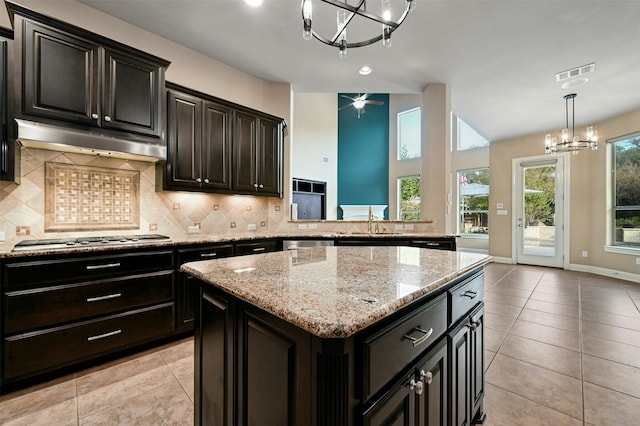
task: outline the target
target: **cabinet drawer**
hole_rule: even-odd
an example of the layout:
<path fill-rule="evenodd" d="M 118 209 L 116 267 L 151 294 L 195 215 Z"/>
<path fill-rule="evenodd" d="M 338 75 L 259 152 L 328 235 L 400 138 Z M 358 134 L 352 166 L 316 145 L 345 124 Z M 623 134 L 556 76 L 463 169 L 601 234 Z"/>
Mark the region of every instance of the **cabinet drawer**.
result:
<path fill-rule="evenodd" d="M 455 240 L 435 239 L 432 240 L 428 239 L 422 239 L 420 240 L 412 240 L 410 244 L 412 246 L 423 248 L 435 249 L 444 250 L 448 250 L 452 251 L 455 250 Z"/>
<path fill-rule="evenodd" d="M 3 303 L 4 333 L 8 334 L 82 319 L 169 301 L 173 298 L 173 270 L 169 270 L 140 275 L 121 277 L 112 279 L 42 288 L 5 292 Z"/>
<path fill-rule="evenodd" d="M 484 296 L 484 275 L 481 274 L 464 281 L 448 291 L 449 298 L 450 314 L 449 323 L 450 325 L 456 323 L 461 317 L 467 313 L 477 304 L 483 300 Z"/>
<path fill-rule="evenodd" d="M 233 244 L 226 244 L 222 245 L 214 245 L 195 247 L 196 248 L 180 249 L 178 252 L 178 264 L 182 265 L 183 263 L 200 260 L 206 260 L 229 257 L 234 255 Z"/>
<path fill-rule="evenodd" d="M 365 400 L 383 387 L 388 381 L 401 371 L 414 359 L 445 333 L 447 326 L 447 310 L 446 295 L 443 294 L 371 336 L 363 342 L 364 369 L 363 380 L 363 395 Z"/>
<path fill-rule="evenodd" d="M 32 375 L 79 362 L 103 354 L 157 338 L 172 332 L 174 321 L 174 303 L 167 303 L 98 319 L 4 338 L 3 378 L 18 378 Z"/>
<path fill-rule="evenodd" d="M 36 286 L 41 287 L 44 283 L 79 282 L 94 278 L 102 278 L 173 268 L 173 250 L 158 251 L 132 253 L 128 252 L 99 256 L 78 256 L 21 262 L 9 263 L 4 266 L 3 275 L 3 281 L 5 288 L 26 288 Z"/>
<path fill-rule="evenodd" d="M 269 252 L 277 251 L 277 241 L 259 241 L 261 242 L 244 243 L 240 243 L 236 244 L 236 255 L 242 255 L 257 254 Z"/>

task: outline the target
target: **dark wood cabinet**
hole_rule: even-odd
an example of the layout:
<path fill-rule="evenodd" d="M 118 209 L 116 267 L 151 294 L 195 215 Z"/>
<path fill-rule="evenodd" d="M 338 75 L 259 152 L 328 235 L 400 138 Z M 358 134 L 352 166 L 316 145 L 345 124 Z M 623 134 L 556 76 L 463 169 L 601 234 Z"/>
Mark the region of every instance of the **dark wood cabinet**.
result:
<path fill-rule="evenodd" d="M 196 424 L 246 425 L 255 424 L 310 425 L 417 425 L 440 426 L 469 424 L 483 419 L 484 373 L 483 368 L 483 306 L 480 300 L 453 325 L 448 327 L 451 289 L 456 289 L 483 275 L 478 269 L 441 289 L 433 295 L 345 339 L 320 338 L 194 277 L 201 295 L 197 311 L 195 376 L 196 380 Z"/>
<path fill-rule="evenodd" d="M 484 323 L 483 319 L 484 309 L 482 303 L 472 312 L 466 315 L 449 335 L 450 356 L 449 356 L 451 373 L 450 378 L 450 410 L 451 424 L 456 426 L 467 425 L 474 423 L 483 423 L 485 416 L 483 405 L 484 387 L 484 344 L 483 340 Z"/>
<path fill-rule="evenodd" d="M 19 257 L 2 260 L 2 290 L 1 299 L 2 325 L 0 382 L 3 388 L 46 374 L 51 374 L 61 369 L 169 336 L 175 333 L 175 265 L 173 248 L 114 251 L 107 254 L 86 253 Z"/>
<path fill-rule="evenodd" d="M 251 194 L 282 197 L 282 122 L 265 116 L 242 112 L 236 112 L 234 123 L 234 170 L 233 189 L 237 192 Z"/>
<path fill-rule="evenodd" d="M 393 246 L 405 246 L 434 249 L 456 251 L 456 244 L 455 237 L 436 237 L 425 239 L 416 239 L 398 236 L 397 237 L 380 234 L 372 234 L 365 238 L 354 236 L 356 237 L 347 236 L 336 238 L 335 245 L 348 245 L 365 246 L 369 245 L 376 246 L 386 245 Z"/>
<path fill-rule="evenodd" d="M 265 253 L 281 250 L 281 243 L 279 244 L 277 240 L 273 239 L 268 239 L 266 240 L 257 240 L 244 242 L 240 242 L 235 244 L 235 255 L 245 255 Z"/>
<path fill-rule="evenodd" d="M 57 124 L 60 120 L 82 129 L 98 128 L 157 139 L 163 136 L 164 116 L 165 112 L 163 100 L 165 68 L 169 65 L 167 61 L 66 23 L 39 14 L 12 3 L 7 3 L 10 13 L 15 15 L 16 32 L 20 34 L 16 39 L 16 88 L 14 92 L 20 98 L 16 100 L 15 115 L 22 118 L 39 117 L 38 121 Z"/>
<path fill-rule="evenodd" d="M 9 102 L 8 93 L 9 84 L 8 63 L 8 59 L 9 44 L 12 43 L 13 33 L 7 30 L 0 28 L 0 180 L 14 181 L 15 177 L 15 142 L 9 140 L 8 135 L 8 106 Z"/>
<path fill-rule="evenodd" d="M 225 192 L 231 190 L 231 134 L 232 110 L 226 106 L 217 104 L 177 89 L 176 85 L 168 85 L 168 129 L 167 140 L 168 148 L 164 182 L 164 189 Z"/>
<path fill-rule="evenodd" d="M 297 219 L 302 220 L 322 220 L 326 219 L 326 182 L 315 181 L 306 179 L 292 178 L 292 202 L 297 205 Z"/>
<path fill-rule="evenodd" d="M 163 189 L 278 196 L 282 196 L 282 120 L 231 103 L 172 83 L 168 83 L 168 150 Z"/>
<path fill-rule="evenodd" d="M 390 391 L 386 392 L 380 400 L 373 403 L 370 409 L 363 414 L 364 419 L 363 424 L 367 426 L 399 425 L 448 426 L 448 412 L 447 397 L 448 391 L 447 342 L 446 338 L 442 338 L 416 365 L 409 373 L 402 377 Z"/>
<path fill-rule="evenodd" d="M 197 286 L 193 281 L 193 277 L 178 270 L 176 274 L 176 328 L 179 330 L 193 330 L 194 326 L 195 309 L 198 301 L 198 290 Z M 228 257 L 233 256 L 234 250 L 233 244 L 207 244 L 194 247 L 182 248 L 177 249 L 177 263 L 178 267 L 187 262 Z"/>

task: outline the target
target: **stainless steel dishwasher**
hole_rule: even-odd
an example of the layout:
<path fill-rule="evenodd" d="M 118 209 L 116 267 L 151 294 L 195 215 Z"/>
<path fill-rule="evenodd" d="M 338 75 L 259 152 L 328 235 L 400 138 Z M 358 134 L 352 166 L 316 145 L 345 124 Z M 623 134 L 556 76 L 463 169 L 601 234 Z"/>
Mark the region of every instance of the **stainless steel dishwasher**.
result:
<path fill-rule="evenodd" d="M 283 251 L 291 250 L 306 249 L 310 248 L 319 247 L 333 246 L 335 242 L 331 239 L 321 240 L 283 240 Z"/>

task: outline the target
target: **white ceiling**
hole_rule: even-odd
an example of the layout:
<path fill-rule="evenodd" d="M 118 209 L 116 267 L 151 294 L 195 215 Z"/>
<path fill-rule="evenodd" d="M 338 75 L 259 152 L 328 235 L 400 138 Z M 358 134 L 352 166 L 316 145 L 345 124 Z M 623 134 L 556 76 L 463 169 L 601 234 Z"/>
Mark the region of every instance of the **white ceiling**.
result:
<path fill-rule="evenodd" d="M 564 94 L 578 92 L 575 102 L 576 126 L 587 125 L 640 107 L 640 1 L 590 0 L 417 0 L 417 7 L 393 35 L 391 48 L 383 49 L 380 44 L 349 50 L 347 60 L 338 60 L 337 50 L 315 40 L 303 41 L 300 0 L 265 0 L 262 8 L 252 9 L 239 0 L 79 0 L 86 4 L 265 80 L 291 83 L 295 92 L 321 92 L 420 93 L 429 83 L 446 83 L 451 91 L 452 110 L 489 140 L 498 140 L 540 132 L 557 131 L 565 125 Z M 562 89 L 555 79 L 555 73 L 593 62 L 597 65 L 587 84 L 573 89 Z M 374 69 L 370 76 L 361 76 L 356 72 L 364 64 Z M 314 13 L 314 25 L 321 25 L 319 13 Z M 336 25 L 334 14 L 329 25 Z"/>

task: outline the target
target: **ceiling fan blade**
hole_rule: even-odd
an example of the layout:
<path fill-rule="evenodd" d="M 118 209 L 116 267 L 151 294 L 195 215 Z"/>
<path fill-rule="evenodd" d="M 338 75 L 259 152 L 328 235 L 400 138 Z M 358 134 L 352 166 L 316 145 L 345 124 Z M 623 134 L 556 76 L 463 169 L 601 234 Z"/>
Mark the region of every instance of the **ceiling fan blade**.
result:
<path fill-rule="evenodd" d="M 344 95 L 340 95 L 340 97 L 342 97 L 352 100 L 350 101 L 355 101 L 359 98 L 354 98 Z"/>
<path fill-rule="evenodd" d="M 370 100 L 365 100 L 365 104 L 378 105 L 384 105 L 384 102 L 380 101 Z"/>
<path fill-rule="evenodd" d="M 350 103 L 346 105 L 339 108 L 338 110 L 340 111 L 344 109 L 352 107 L 353 103 Z"/>

